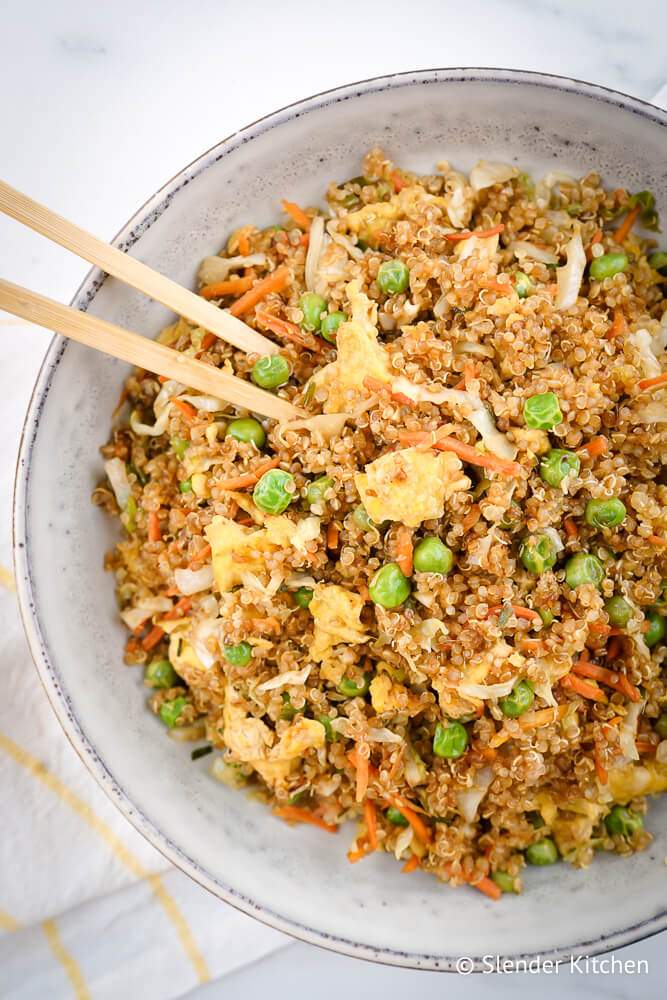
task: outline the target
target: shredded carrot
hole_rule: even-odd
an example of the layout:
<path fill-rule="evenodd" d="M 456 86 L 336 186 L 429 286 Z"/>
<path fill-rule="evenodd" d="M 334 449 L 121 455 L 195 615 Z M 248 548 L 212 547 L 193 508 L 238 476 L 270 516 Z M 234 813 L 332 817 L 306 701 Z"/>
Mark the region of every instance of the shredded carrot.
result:
<path fill-rule="evenodd" d="M 667 539 L 660 536 L 654 534 L 650 534 L 647 538 L 647 540 L 656 545 L 663 546 L 667 546 Z"/>
<path fill-rule="evenodd" d="M 601 242 L 603 234 L 601 229 L 597 229 L 594 234 L 589 245 L 587 247 L 585 252 L 586 258 L 589 262 L 593 259 L 592 249 L 595 244 Z"/>
<path fill-rule="evenodd" d="M 483 453 L 451 436 L 437 436 L 437 433 L 420 431 L 399 433 L 399 442 L 404 446 L 425 445 L 436 450 L 451 451 L 457 455 L 462 461 L 495 471 L 505 475 L 516 477 L 524 475 L 524 469 L 519 463 L 500 458 L 490 453 Z"/>
<path fill-rule="evenodd" d="M 502 295 L 508 295 L 513 289 L 511 282 L 502 282 L 497 279 L 499 278 L 490 278 L 492 279 L 487 279 L 482 282 L 482 287 L 493 291 Z"/>
<path fill-rule="evenodd" d="M 193 568 L 210 557 L 212 553 L 211 545 L 206 544 L 195 554 L 190 563 L 190 568 Z"/>
<path fill-rule="evenodd" d="M 308 232 L 304 232 L 301 236 L 299 240 L 299 244 L 303 246 L 308 246 L 310 237 Z"/>
<path fill-rule="evenodd" d="M 540 616 L 536 610 L 521 606 L 512 604 L 511 607 L 513 612 L 517 618 L 530 621 L 541 621 Z M 500 613 L 503 609 L 503 605 L 498 605 L 489 607 L 487 615 L 488 616 Z"/>
<path fill-rule="evenodd" d="M 394 188 L 395 193 L 399 193 L 404 187 L 408 186 L 408 182 L 402 177 L 398 171 L 393 171 L 390 176 L 391 181 Z"/>
<path fill-rule="evenodd" d="M 420 867 L 420 861 L 418 855 L 412 854 L 411 856 L 403 866 L 401 870 L 403 874 L 404 873 L 410 873 L 414 871 Z"/>
<path fill-rule="evenodd" d="M 641 212 L 641 205 L 637 204 L 627 214 L 625 218 L 614 234 L 614 239 L 617 244 L 622 245 L 629 235 Z"/>
<path fill-rule="evenodd" d="M 363 846 L 358 849 L 354 851 L 348 851 L 347 854 L 348 861 L 352 864 L 356 863 L 364 858 L 368 856 L 368 850 Z"/>
<path fill-rule="evenodd" d="M 192 603 L 190 597 L 184 596 L 178 600 L 171 610 L 164 615 L 164 620 L 172 620 L 186 614 L 190 610 Z"/>
<path fill-rule="evenodd" d="M 307 809 L 294 806 L 286 805 L 273 808 L 273 813 L 289 822 L 306 823 L 316 826 L 330 833 L 335 833 L 339 830 L 337 826 L 326 822 Z"/>
<path fill-rule="evenodd" d="M 255 317 L 259 324 L 285 340 L 293 342 L 307 350 L 317 353 L 325 349 L 325 344 L 307 331 L 302 330 L 299 326 L 263 310 L 256 310 Z"/>
<path fill-rule="evenodd" d="M 467 515 L 463 518 L 461 523 L 464 533 L 466 533 L 474 527 L 480 519 L 481 515 L 481 509 L 479 504 L 473 504 Z"/>
<path fill-rule="evenodd" d="M 606 703 L 608 699 L 604 692 L 595 684 L 590 684 L 579 677 L 570 673 L 563 677 L 560 682 L 561 686 L 576 693 L 585 698 L 591 700 Z"/>
<path fill-rule="evenodd" d="M 159 517 L 156 512 L 151 511 L 148 515 L 147 530 L 148 540 L 152 542 L 160 541 L 161 537 L 161 530 Z"/>
<path fill-rule="evenodd" d="M 394 391 L 391 384 L 371 376 L 364 376 L 363 383 L 366 388 L 375 393 L 385 391 L 389 393 L 391 399 L 402 404 L 412 406 L 417 406 L 419 402 L 400 392 Z"/>
<path fill-rule="evenodd" d="M 308 231 L 310 228 L 312 221 L 303 209 L 295 203 L 286 200 L 282 200 L 281 205 L 286 214 L 289 215 L 298 227 Z"/>
<path fill-rule="evenodd" d="M 373 851 L 377 850 L 378 845 L 377 830 L 377 812 L 375 804 L 372 800 L 365 799 L 363 809 L 364 817 L 367 829 L 367 834 L 369 850 Z"/>
<path fill-rule="evenodd" d="M 610 626 L 606 623 L 598 620 L 588 623 L 588 628 L 590 633 L 605 634 L 609 634 L 611 630 Z"/>
<path fill-rule="evenodd" d="M 640 692 L 628 679 L 626 675 L 586 661 L 579 660 L 573 664 L 572 671 L 580 676 L 597 681 L 623 694 L 631 700 L 637 702 L 641 700 Z"/>
<path fill-rule="evenodd" d="M 473 887 L 484 893 L 488 897 L 496 901 L 500 899 L 502 895 L 502 891 L 498 885 L 490 878 L 486 876 L 482 876 L 482 878 L 477 881 L 468 883 Z"/>
<path fill-rule="evenodd" d="M 568 517 L 564 519 L 564 528 L 568 539 L 572 541 L 578 538 L 578 529 L 576 524 L 572 518 Z"/>
<path fill-rule="evenodd" d="M 164 630 L 155 624 L 144 638 L 141 643 L 142 648 L 146 651 L 148 651 L 157 645 L 165 634 Z"/>
<path fill-rule="evenodd" d="M 485 230 L 469 231 L 445 234 L 446 239 L 453 241 L 462 241 L 474 236 L 474 237 L 483 238 L 490 237 L 502 233 L 505 227 L 503 223 L 501 223 L 496 226 Z"/>
<path fill-rule="evenodd" d="M 140 647 L 140 645 L 136 637 L 132 637 L 127 640 L 125 645 L 125 649 L 127 653 L 134 653 L 138 651 Z"/>
<path fill-rule="evenodd" d="M 615 307 L 613 315 L 613 320 L 605 336 L 608 339 L 614 339 L 626 333 L 628 328 L 626 319 L 623 312 L 619 307 Z"/>
<path fill-rule="evenodd" d="M 204 298 L 208 300 L 216 299 L 228 296 L 239 296 L 253 287 L 254 279 L 251 277 L 239 277 L 213 283 L 205 286 L 201 289 L 199 294 Z"/>
<path fill-rule="evenodd" d="M 592 458 L 605 454 L 608 449 L 608 442 L 606 438 L 600 435 L 593 438 L 585 445 L 576 450 L 578 455 L 585 454 L 587 457 Z"/>
<path fill-rule="evenodd" d="M 208 331 L 204 336 L 201 341 L 201 348 L 197 356 L 198 359 L 202 353 L 210 349 L 215 343 L 217 339 L 216 335 Z"/>
<path fill-rule="evenodd" d="M 240 256 L 248 256 L 250 252 L 250 245 L 247 232 L 240 230 L 238 237 L 238 248 Z"/>
<path fill-rule="evenodd" d="M 280 463 L 280 457 L 275 458 L 263 463 L 254 470 L 223 481 L 218 484 L 221 489 L 229 491 L 234 491 L 244 489 L 255 485 L 265 472 L 277 467 Z"/>
<path fill-rule="evenodd" d="M 290 278 L 290 272 L 286 266 L 281 266 L 275 271 L 259 281 L 232 304 L 229 310 L 230 314 L 236 317 L 242 316 L 249 311 L 272 292 L 280 292 L 286 287 Z"/>
<path fill-rule="evenodd" d="M 326 536 L 326 547 L 330 550 L 335 550 L 338 548 L 340 531 L 338 525 L 332 521 L 327 525 Z"/>
<path fill-rule="evenodd" d="M 497 757 L 497 753 L 495 749 L 488 746 L 482 747 L 475 747 L 476 751 L 486 760 L 490 762 L 494 761 Z"/>
<path fill-rule="evenodd" d="M 365 798 L 367 793 L 370 775 L 369 756 L 361 753 L 357 753 L 356 761 L 356 802 L 362 802 Z"/>
<path fill-rule="evenodd" d="M 658 376 L 642 379 L 638 383 L 638 389 L 643 390 L 653 388 L 664 387 L 667 383 L 667 371 Z"/>
<path fill-rule="evenodd" d="M 386 797 L 390 804 L 400 812 L 408 822 L 419 839 L 425 844 L 430 843 L 432 836 L 432 832 L 413 809 L 405 805 L 404 801 L 399 797 L 391 795 Z"/>
<path fill-rule="evenodd" d="M 601 784 L 607 784 L 608 780 L 608 773 L 602 762 L 600 749 L 597 743 L 594 748 L 594 765 L 597 776 Z"/>
<path fill-rule="evenodd" d="M 643 754 L 647 754 L 655 752 L 657 748 L 657 744 L 647 740 L 636 740 L 635 745 L 638 753 Z"/>
<path fill-rule="evenodd" d="M 413 552 L 412 531 L 407 527 L 402 525 L 398 530 L 396 538 L 397 547 L 396 562 L 400 570 L 407 577 L 411 577 L 413 570 Z"/>
<path fill-rule="evenodd" d="M 609 641 L 606 648 L 605 655 L 607 659 L 612 661 L 617 659 L 622 654 L 622 642 L 620 636 L 612 636 Z"/>
<path fill-rule="evenodd" d="M 177 407 L 188 420 L 193 421 L 197 416 L 197 409 L 186 401 L 178 399 L 173 399 L 172 401 L 173 405 Z"/>

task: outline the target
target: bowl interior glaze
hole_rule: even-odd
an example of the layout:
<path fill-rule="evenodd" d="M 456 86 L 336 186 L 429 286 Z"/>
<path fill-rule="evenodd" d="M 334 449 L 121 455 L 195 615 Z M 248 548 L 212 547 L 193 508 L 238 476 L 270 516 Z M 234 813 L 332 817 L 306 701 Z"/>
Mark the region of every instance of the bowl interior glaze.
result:
<path fill-rule="evenodd" d="M 472 890 L 451 890 L 420 873 L 404 878 L 389 857 L 373 857 L 351 869 L 345 855 L 352 828 L 332 837 L 308 828 L 289 828 L 262 806 L 210 779 L 206 759 L 192 764 L 187 747 L 166 738 L 162 724 L 148 713 L 139 671 L 122 666 L 124 631 L 117 619 L 112 577 L 102 571 L 103 554 L 114 541 L 113 525 L 89 501 L 101 473 L 100 445 L 106 440 L 112 411 L 127 370 L 122 364 L 56 337 L 48 351 L 27 418 L 18 469 L 15 512 L 16 564 L 22 613 L 35 661 L 58 716 L 91 771 L 128 818 L 171 860 L 220 897 L 286 932 L 346 953 L 407 966 L 449 969 L 457 956 L 590 954 L 633 941 L 666 927 L 664 858 L 667 854 L 667 802 L 653 802 L 647 822 L 656 839 L 646 852 L 627 859 L 602 857 L 586 872 L 565 866 L 528 872 L 526 894 L 493 904 Z M 580 175 L 596 169 L 608 184 L 653 190 L 661 208 L 667 210 L 667 116 L 653 107 L 600 88 L 552 77 L 493 70 L 442 70 L 399 75 L 342 88 L 281 111 L 232 136 L 184 170 L 143 207 L 120 234 L 119 246 L 179 282 L 192 287 L 200 258 L 218 250 L 232 229 L 249 221 L 265 226 L 278 219 L 280 197 L 316 204 L 330 180 L 358 175 L 362 153 L 377 143 L 409 169 L 432 171 L 443 158 L 466 170 L 480 157 L 514 162 L 538 175 L 556 168 Z M 170 317 L 162 307 L 93 270 L 76 296 L 76 306 L 152 337 Z"/>

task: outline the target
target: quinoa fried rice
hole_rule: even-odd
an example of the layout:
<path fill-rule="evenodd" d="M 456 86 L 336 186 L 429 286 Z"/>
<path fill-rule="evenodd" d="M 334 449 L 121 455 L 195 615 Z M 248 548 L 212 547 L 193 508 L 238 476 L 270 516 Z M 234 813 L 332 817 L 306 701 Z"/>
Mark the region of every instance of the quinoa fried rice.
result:
<path fill-rule="evenodd" d="M 480 161 L 467 177 L 441 162 L 432 176 L 412 175 L 374 149 L 363 160 L 363 175 L 329 188 L 324 212 L 284 202 L 285 223 L 260 230 L 249 224 L 234 232 L 221 252 L 200 265 L 200 293 L 281 344 L 277 360 L 245 355 L 181 319 L 159 335 L 163 343 L 256 382 L 304 409 L 304 419 L 282 425 L 234 411 L 226 404 L 139 370 L 128 379 L 120 402 L 128 405 L 103 451 L 107 476 L 93 499 L 123 522 L 123 537 L 105 563 L 115 573 L 121 617 L 129 630 L 125 663 L 143 667 L 149 705 L 173 737 L 200 742 L 193 756 L 210 753 L 214 777 L 259 796 L 283 819 L 335 830 L 346 820 L 358 821 L 348 856 L 353 863 L 380 849 L 455 885 L 469 883 L 492 897 L 521 890 L 523 866 L 566 860 L 585 868 L 597 849 L 625 854 L 647 846 L 646 796 L 667 790 L 667 691 L 662 671 L 667 550 L 667 487 L 664 483 L 667 401 L 660 359 L 667 339 L 664 266 L 650 231 L 658 227 L 651 194 L 606 190 L 595 173 L 578 180 L 556 172 L 537 183 L 511 166 Z"/>

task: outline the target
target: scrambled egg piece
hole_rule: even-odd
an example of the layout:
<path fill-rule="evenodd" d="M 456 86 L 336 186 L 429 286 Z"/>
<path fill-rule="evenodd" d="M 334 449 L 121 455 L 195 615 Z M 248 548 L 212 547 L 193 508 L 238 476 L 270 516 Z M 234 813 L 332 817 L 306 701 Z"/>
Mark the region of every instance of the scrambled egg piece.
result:
<path fill-rule="evenodd" d="M 424 520 L 443 517 L 444 503 L 456 491 L 469 489 L 471 482 L 462 472 L 462 462 L 451 452 L 422 451 L 415 448 L 408 448 L 386 454 L 366 466 L 365 472 L 355 475 L 355 482 L 364 506 L 370 518 L 377 523 L 387 520 L 399 521 L 410 527 L 416 527 Z"/>
<path fill-rule="evenodd" d="M 265 519 L 264 527 L 259 530 L 248 529 L 221 515 L 216 515 L 205 529 L 206 536 L 211 546 L 214 576 L 218 590 L 223 593 L 243 582 L 243 574 L 247 572 L 260 573 L 264 566 L 264 558 L 266 554 L 289 545 L 296 528 L 289 518 L 282 516 L 270 516 Z"/>
<path fill-rule="evenodd" d="M 441 196 L 432 195 L 420 185 L 409 185 L 386 201 L 368 204 L 356 211 L 349 213 L 341 219 L 341 223 L 350 231 L 354 233 L 372 248 L 377 248 L 380 236 L 386 231 L 387 224 L 404 217 L 411 217 L 423 210 L 427 205 L 432 204 L 446 210 L 449 199 Z"/>
<path fill-rule="evenodd" d="M 169 648 L 169 659 L 177 673 L 186 680 L 193 670 L 206 671 L 205 667 L 201 662 L 194 649 L 179 633 L 171 634 Z"/>
<path fill-rule="evenodd" d="M 615 801 L 624 804 L 636 797 L 657 794 L 667 791 L 667 765 L 654 760 L 647 760 L 640 764 L 629 763 L 609 770 L 609 789 Z"/>
<path fill-rule="evenodd" d="M 520 450 L 526 450 L 534 455 L 539 456 L 546 454 L 551 449 L 551 444 L 547 433 L 542 429 L 524 427 L 526 428 L 512 427 L 512 437 Z"/>
<path fill-rule="evenodd" d="M 279 742 L 272 750 L 270 754 L 271 759 L 292 760 L 298 758 L 308 749 L 319 749 L 325 745 L 326 733 L 324 726 L 316 720 L 300 717 L 284 732 Z"/>
<path fill-rule="evenodd" d="M 396 714 L 403 713 L 410 715 L 416 715 L 422 708 L 419 698 L 414 695 L 402 684 L 393 681 L 387 673 L 376 674 L 371 682 L 370 687 L 371 702 L 374 710 L 379 714 L 390 713 Z"/>
<path fill-rule="evenodd" d="M 267 749 L 273 743 L 274 735 L 267 725 L 260 719 L 248 716 L 233 685 L 228 684 L 226 688 L 223 715 L 223 739 L 225 744 L 240 761 L 249 763 L 255 766 L 255 762 L 267 756 Z"/>
<path fill-rule="evenodd" d="M 320 662 L 329 659 L 333 647 L 339 643 L 356 644 L 365 642 L 368 638 L 364 628 L 360 621 L 360 617 L 364 602 L 361 596 L 350 592 L 340 585 L 319 583 L 315 587 L 309 608 L 314 620 L 314 638 L 310 653 L 313 660 Z"/>
<path fill-rule="evenodd" d="M 350 306 L 351 318 L 339 327 L 336 338 L 337 360 L 325 366 L 313 376 L 313 383 L 317 386 L 325 386 L 329 394 L 323 408 L 325 413 L 335 413 L 343 411 L 348 403 L 347 393 L 350 389 L 361 391 L 366 375 L 389 384 L 391 376 L 387 351 L 377 340 L 377 306 L 360 289 L 360 282 L 356 280 L 347 284 L 346 291 Z"/>

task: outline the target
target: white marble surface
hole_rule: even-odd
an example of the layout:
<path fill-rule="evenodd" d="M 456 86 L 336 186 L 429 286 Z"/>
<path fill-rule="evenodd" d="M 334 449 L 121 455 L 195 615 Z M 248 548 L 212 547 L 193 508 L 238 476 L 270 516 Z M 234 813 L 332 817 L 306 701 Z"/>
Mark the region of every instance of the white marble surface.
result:
<path fill-rule="evenodd" d="M 4 0 L 0 6 L 0 176 L 108 239 L 137 206 L 175 171 L 226 134 L 278 106 L 341 83 L 398 70 L 434 66 L 509 66 L 581 77 L 649 100 L 667 80 L 665 45 L 667 9 L 661 0 L 478 0 L 337 0 L 329 5 L 300 0 L 233 2 L 229 0 L 144 0 L 120 0 L 103 5 L 84 0 L 36 1 Z M 200 996 L 235 995 L 306 996 L 308 977 L 295 992 L 288 989 L 290 962 L 308 971 L 321 996 L 400 996 L 418 989 L 425 995 L 508 996 L 538 986 L 534 979 L 487 978 L 481 983 L 363 966 L 298 945 L 236 975 L 227 985 L 202 988 Z M 4 475 L 0 480 L 0 564 L 10 562 L 9 500 L 14 456 L 23 413 L 48 334 L 32 328 L 10 325 L 0 316 L 4 351 L 0 410 Z M 0 217 L 0 275 L 67 302 L 85 272 L 85 264 Z M 626 950 L 628 955 L 650 959 L 651 977 L 590 977 L 560 984 L 574 996 L 645 997 L 664 995 L 664 941 L 661 937 Z M 538 989 L 556 997 L 557 983 L 543 976 Z"/>

